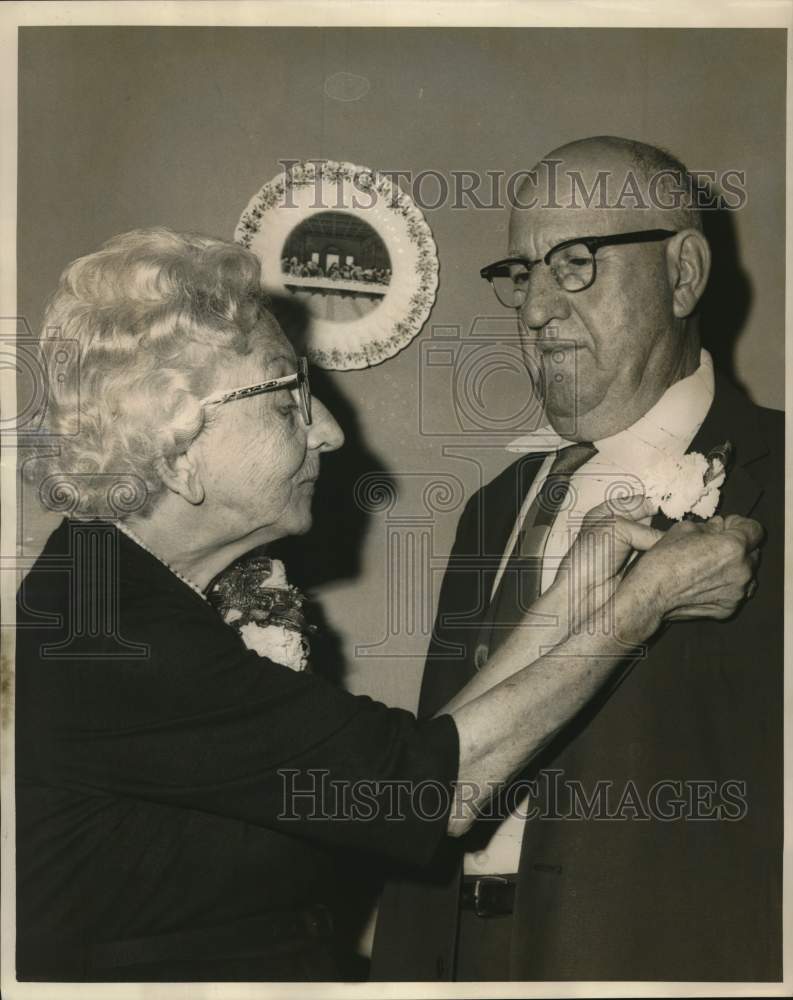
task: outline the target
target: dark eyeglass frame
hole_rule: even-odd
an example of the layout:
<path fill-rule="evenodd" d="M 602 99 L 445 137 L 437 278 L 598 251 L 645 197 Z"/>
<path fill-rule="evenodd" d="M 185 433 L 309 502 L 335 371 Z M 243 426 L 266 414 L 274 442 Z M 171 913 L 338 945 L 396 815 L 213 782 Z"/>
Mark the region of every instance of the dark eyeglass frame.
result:
<path fill-rule="evenodd" d="M 668 239 L 677 234 L 677 232 L 664 229 L 647 230 L 607 235 L 578 237 L 565 240 L 551 248 L 542 258 L 534 260 L 521 256 L 508 257 L 485 266 L 480 271 L 480 276 L 491 284 L 498 300 L 508 308 L 520 309 L 522 306 L 512 306 L 503 302 L 493 284 L 496 269 L 517 264 L 524 265 L 529 273 L 537 265 L 542 263 L 548 266 L 553 255 L 559 251 L 575 245 L 584 245 L 592 255 L 592 276 L 588 283 L 576 289 L 565 289 L 560 285 L 561 290 L 574 294 L 587 289 L 593 285 L 597 275 L 596 251 L 605 246 L 657 242 Z"/>
<path fill-rule="evenodd" d="M 295 373 L 261 382 L 247 385 L 207 396 L 200 400 L 200 405 L 220 405 L 239 399 L 284 389 L 289 390 L 297 390 L 298 394 L 302 417 L 306 426 L 310 426 L 312 422 L 311 411 L 311 395 L 308 371 L 308 361 L 306 357 L 299 357 L 297 361 L 298 369 Z"/>

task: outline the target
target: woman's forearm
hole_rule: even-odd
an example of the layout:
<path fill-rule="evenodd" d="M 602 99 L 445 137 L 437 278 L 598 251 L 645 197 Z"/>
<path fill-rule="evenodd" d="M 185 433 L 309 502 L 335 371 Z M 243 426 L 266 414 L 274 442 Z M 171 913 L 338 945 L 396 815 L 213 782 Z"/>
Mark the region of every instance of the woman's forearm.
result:
<path fill-rule="evenodd" d="M 554 737 L 592 697 L 620 663 L 635 652 L 637 646 L 655 632 L 656 620 L 650 610 L 638 606 L 636 600 L 618 591 L 576 634 L 571 634 L 554 649 L 465 703 L 443 709 L 454 717 L 459 732 L 460 746 L 457 797 L 451 811 L 448 832 L 455 837 L 464 833 L 493 792 L 493 786 L 507 781 Z M 520 656 L 520 635 L 516 632 L 505 644 L 506 656 L 513 658 Z"/>
<path fill-rule="evenodd" d="M 565 639 L 569 633 L 570 612 L 567 588 L 557 582 L 536 600 L 520 625 L 515 627 L 508 640 L 502 644 L 470 681 L 465 685 L 441 711 L 446 714 L 451 713 L 480 696 L 538 659 Z"/>

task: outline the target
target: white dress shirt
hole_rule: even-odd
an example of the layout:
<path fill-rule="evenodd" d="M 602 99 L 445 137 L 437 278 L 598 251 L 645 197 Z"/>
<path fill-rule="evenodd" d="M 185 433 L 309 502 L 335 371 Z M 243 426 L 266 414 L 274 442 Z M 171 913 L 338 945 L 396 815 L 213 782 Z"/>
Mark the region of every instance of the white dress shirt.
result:
<path fill-rule="evenodd" d="M 584 514 L 609 497 L 612 488 L 627 487 L 627 493 L 643 493 L 639 471 L 652 465 L 653 455 L 663 451 L 669 454 L 683 455 L 698 432 L 711 406 L 714 394 L 713 366 L 709 353 L 702 349 L 698 370 L 671 386 L 651 409 L 631 426 L 612 436 L 593 443 L 599 451 L 571 476 L 568 502 L 556 518 L 548 535 L 543 555 L 541 591 L 545 591 L 554 580 L 559 564 L 577 536 Z M 503 821 L 485 849 L 464 855 L 464 872 L 469 875 L 517 873 L 518 869 L 525 811 L 525 800 Z M 508 451 L 523 453 L 551 451 L 542 464 L 522 505 L 501 560 L 491 594 L 495 594 L 527 512 L 550 470 L 556 451 L 572 443 L 560 437 L 550 428 L 546 427 L 533 434 L 515 440 L 508 445 Z"/>

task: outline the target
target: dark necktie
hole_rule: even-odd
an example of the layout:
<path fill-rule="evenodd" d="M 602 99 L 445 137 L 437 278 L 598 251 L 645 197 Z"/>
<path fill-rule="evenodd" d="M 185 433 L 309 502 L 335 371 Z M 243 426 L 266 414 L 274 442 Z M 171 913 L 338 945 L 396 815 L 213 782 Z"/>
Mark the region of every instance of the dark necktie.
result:
<path fill-rule="evenodd" d="M 548 535 L 555 519 L 568 495 L 572 475 L 596 453 L 597 449 L 591 443 L 579 443 L 560 449 L 545 480 L 526 513 L 515 543 L 486 618 L 490 628 L 489 637 L 485 626 L 482 633 L 480 645 L 476 652 L 476 664 L 479 669 L 486 660 L 506 639 L 518 624 L 522 622 L 527 611 L 540 595 L 543 554 Z"/>

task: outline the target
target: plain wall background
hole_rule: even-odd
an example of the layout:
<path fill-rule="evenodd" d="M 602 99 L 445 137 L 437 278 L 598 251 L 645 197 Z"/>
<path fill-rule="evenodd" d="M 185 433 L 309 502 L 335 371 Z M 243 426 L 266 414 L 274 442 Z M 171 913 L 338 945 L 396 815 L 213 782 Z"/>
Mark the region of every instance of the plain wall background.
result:
<path fill-rule="evenodd" d="M 758 402 L 781 408 L 784 400 L 785 32 L 781 30 L 573 29 L 363 29 L 34 28 L 20 31 L 19 311 L 35 330 L 64 265 L 119 232 L 151 224 L 230 237 L 249 197 L 280 170 L 279 160 L 305 157 L 347 160 L 381 170 L 511 172 L 526 168 L 561 142 L 592 134 L 620 134 L 667 147 L 695 170 L 745 170 L 748 199 L 743 210 L 708 221 L 716 240 L 717 269 L 705 317 L 714 352 Z M 502 436 L 461 424 L 459 390 L 464 346 L 478 343 L 473 319 L 499 315 L 478 267 L 505 254 L 507 211 L 452 209 L 448 204 L 425 213 L 438 246 L 441 269 L 436 305 L 420 336 L 397 357 L 374 369 L 319 377 L 316 391 L 333 406 L 349 437 L 345 451 L 329 458 L 317 500 L 317 524 L 310 536 L 287 548 L 296 580 L 312 583 L 328 629 L 314 649 L 352 689 L 414 708 L 434 598 L 463 497 L 510 462 Z M 524 406 L 529 383 L 508 365 L 482 384 L 482 407 L 505 420 Z M 36 552 L 58 518 L 39 514 L 30 491 L 24 493 L 22 539 L 26 551 Z M 461 334 L 457 367 L 426 369 L 426 351 L 439 327 Z M 342 71 L 366 78 L 371 86 L 363 99 L 343 102 L 325 95 L 325 78 Z M 358 489 L 361 505 L 352 500 L 356 480 L 373 472 L 387 483 Z"/>

